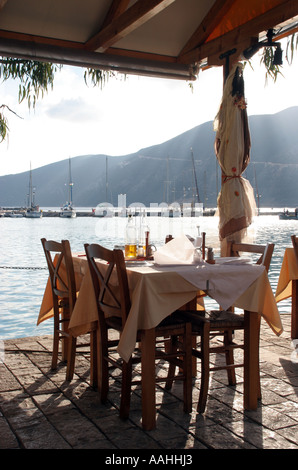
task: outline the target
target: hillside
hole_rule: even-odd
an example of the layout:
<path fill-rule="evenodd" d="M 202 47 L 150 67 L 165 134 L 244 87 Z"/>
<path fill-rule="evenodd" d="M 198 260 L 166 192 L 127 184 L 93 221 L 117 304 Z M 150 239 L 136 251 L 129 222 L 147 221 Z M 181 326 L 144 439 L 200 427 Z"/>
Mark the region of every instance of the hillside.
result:
<path fill-rule="evenodd" d="M 78 207 L 94 207 L 101 202 L 109 202 L 116 206 L 118 194 L 127 194 L 127 204 L 141 202 L 147 205 L 151 203 L 192 201 L 195 193 L 195 185 L 192 167 L 192 147 L 198 183 L 200 200 L 208 207 L 216 207 L 217 192 L 220 188 L 220 173 L 213 150 L 215 135 L 212 122 L 207 122 L 188 131 L 162 144 L 142 149 L 133 154 L 116 157 L 108 157 L 101 155 L 88 155 L 73 157 L 72 168 L 74 204 Z M 298 205 L 298 193 L 297 189 L 298 175 L 298 107 L 294 107 L 273 115 L 249 116 L 252 145 L 251 152 L 251 161 L 245 175 L 255 188 L 255 172 L 260 196 L 260 204 L 264 207 L 293 207 Z M 64 160 L 37 169 L 32 172 L 33 183 L 36 188 L 36 201 L 43 207 L 60 206 L 67 198 L 68 160 Z M 26 206 L 26 196 L 28 192 L 29 172 L 0 177 L 0 206 Z M 107 162 L 108 186 L 106 186 L 106 160 Z"/>

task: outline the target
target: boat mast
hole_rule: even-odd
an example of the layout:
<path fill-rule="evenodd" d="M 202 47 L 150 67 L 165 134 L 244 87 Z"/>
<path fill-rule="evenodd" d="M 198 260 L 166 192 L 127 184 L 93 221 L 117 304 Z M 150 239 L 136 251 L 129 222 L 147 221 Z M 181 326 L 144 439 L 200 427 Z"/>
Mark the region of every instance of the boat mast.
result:
<path fill-rule="evenodd" d="M 106 156 L 106 202 L 108 202 L 108 156 Z"/>
<path fill-rule="evenodd" d="M 32 205 L 32 173 L 31 166 L 31 162 L 30 160 L 30 165 L 29 182 L 29 198 L 28 205 L 31 209 Z"/>
<path fill-rule="evenodd" d="M 197 202 L 200 203 L 199 191 L 198 186 L 197 178 L 195 168 L 194 157 L 193 153 L 193 149 L 191 147 L 190 151 L 191 150 L 192 161 L 193 169 L 193 173 L 195 181 L 196 192 Z"/>
<path fill-rule="evenodd" d="M 69 204 L 72 205 L 72 189 L 73 185 L 71 173 L 71 160 L 69 156 Z"/>
<path fill-rule="evenodd" d="M 256 173 L 255 164 L 253 165 L 254 169 L 254 173 L 255 183 L 256 190 L 257 202 L 258 214 L 259 216 L 260 207 L 260 203 L 259 199 L 260 197 L 258 189 L 257 178 Z"/>
<path fill-rule="evenodd" d="M 171 183 L 169 179 L 169 156 L 167 156 L 166 165 L 166 181 L 164 181 L 164 200 L 165 200 L 168 205 L 169 203 L 169 195 L 170 183 Z"/>

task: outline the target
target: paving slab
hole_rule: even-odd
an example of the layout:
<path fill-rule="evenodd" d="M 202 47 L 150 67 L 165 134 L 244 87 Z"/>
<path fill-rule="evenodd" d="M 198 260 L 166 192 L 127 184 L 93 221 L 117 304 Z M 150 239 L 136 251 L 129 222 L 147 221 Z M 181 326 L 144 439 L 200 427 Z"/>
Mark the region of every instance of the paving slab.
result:
<path fill-rule="evenodd" d="M 206 412 L 202 416 L 196 412 L 200 384 L 199 373 L 193 384 L 193 411 L 188 414 L 183 413 L 182 384 L 175 384 L 171 391 L 166 391 L 159 384 L 156 388 L 157 417 L 155 430 L 143 431 L 141 423 L 141 387 L 135 387 L 132 394 L 130 418 L 124 421 L 119 418 L 119 376 L 110 375 L 111 388 L 107 403 L 102 404 L 97 391 L 90 386 L 90 358 L 88 348 L 77 356 L 74 379 L 70 382 L 65 381 L 66 365 L 61 361 L 56 371 L 51 370 L 52 335 L 5 340 L 0 365 L 0 449 L 94 449 L 105 450 L 110 455 L 127 450 L 158 452 L 187 452 L 200 450 L 269 449 L 298 449 L 298 362 L 290 336 L 290 315 L 283 314 L 285 330 L 281 337 L 276 337 L 263 321 L 261 328 L 260 355 L 262 398 L 256 411 L 243 411 L 243 371 L 237 368 L 237 385 L 233 387 L 227 385 L 226 374 L 222 371 L 214 372 L 211 377 Z"/>

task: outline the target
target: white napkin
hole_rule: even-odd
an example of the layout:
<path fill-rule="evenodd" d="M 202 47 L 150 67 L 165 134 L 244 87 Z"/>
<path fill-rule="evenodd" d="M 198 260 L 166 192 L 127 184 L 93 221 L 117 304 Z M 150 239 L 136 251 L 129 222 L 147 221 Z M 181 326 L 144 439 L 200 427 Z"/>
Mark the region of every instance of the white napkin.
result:
<path fill-rule="evenodd" d="M 173 239 L 157 250 L 154 254 L 154 260 L 156 264 L 161 265 L 188 265 L 194 263 L 194 252 L 195 248 L 193 244 L 186 235 L 182 235 Z"/>

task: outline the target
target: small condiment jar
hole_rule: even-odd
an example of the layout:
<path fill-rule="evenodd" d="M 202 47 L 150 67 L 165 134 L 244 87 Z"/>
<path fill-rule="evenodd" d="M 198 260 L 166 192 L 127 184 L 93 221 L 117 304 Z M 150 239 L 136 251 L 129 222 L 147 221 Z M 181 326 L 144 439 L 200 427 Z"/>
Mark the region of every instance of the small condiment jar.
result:
<path fill-rule="evenodd" d="M 207 259 L 206 261 L 211 264 L 214 264 L 215 263 L 213 250 L 212 248 L 208 248 L 207 255 Z"/>

